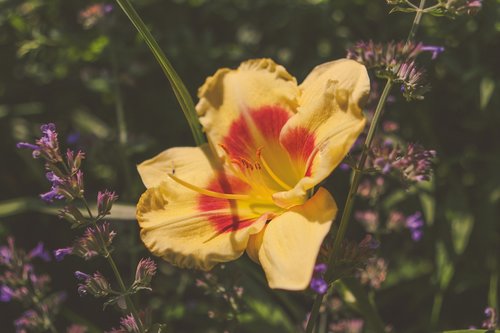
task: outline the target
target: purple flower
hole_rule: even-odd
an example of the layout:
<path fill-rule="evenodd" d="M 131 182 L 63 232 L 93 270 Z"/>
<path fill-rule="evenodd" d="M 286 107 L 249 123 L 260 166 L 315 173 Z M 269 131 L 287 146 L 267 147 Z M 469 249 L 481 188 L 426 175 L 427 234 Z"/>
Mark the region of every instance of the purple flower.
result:
<path fill-rule="evenodd" d="M 13 290 L 13 289 L 6 285 L 1 285 L 0 288 L 0 302 L 10 302 L 15 294 Z"/>
<path fill-rule="evenodd" d="M 434 46 L 428 45 L 426 46 L 422 46 L 421 49 L 423 51 L 427 51 L 432 53 L 432 60 L 436 59 L 439 54 L 443 52 L 444 52 L 445 48 L 441 46 Z"/>
<path fill-rule="evenodd" d="M 487 307 L 484 312 L 486 318 L 483 322 L 481 327 L 490 330 L 494 330 L 497 328 L 498 322 L 497 312 L 495 308 L 491 307 Z"/>
<path fill-rule="evenodd" d="M 152 278 L 156 273 L 157 266 L 154 261 L 149 258 L 144 258 L 139 261 L 136 270 L 135 279 L 134 283 L 134 287 L 139 288 L 145 288 L 149 289 L 149 286 L 151 282 Z"/>
<path fill-rule="evenodd" d="M 106 279 L 100 272 L 96 272 L 92 275 L 87 274 L 79 271 L 75 271 L 75 277 L 82 282 L 78 286 L 78 292 L 80 296 L 85 296 L 89 294 L 93 295 L 95 297 L 103 297 L 107 295 L 111 292 L 111 288 L 109 283 Z"/>
<path fill-rule="evenodd" d="M 406 226 L 410 231 L 412 240 L 414 241 L 418 241 L 422 238 L 423 234 L 422 230 L 424 225 L 424 222 L 422 218 L 422 213 L 418 211 L 417 212 L 411 215 L 406 218 Z"/>
<path fill-rule="evenodd" d="M 121 318 L 120 323 L 123 328 L 128 332 L 140 332 L 137 324 L 134 317 L 130 314 L 126 316 Z"/>
<path fill-rule="evenodd" d="M 76 278 L 81 281 L 85 281 L 90 278 L 90 275 L 87 274 L 80 271 L 75 271 L 74 275 L 75 277 Z"/>
<path fill-rule="evenodd" d="M 42 242 L 39 242 L 36 247 L 32 250 L 30 252 L 28 256 L 31 260 L 31 258 L 35 258 L 37 257 L 47 262 L 51 261 L 51 258 L 49 252 L 45 250 L 44 245 Z"/>
<path fill-rule="evenodd" d="M 55 260 L 59 262 L 63 260 L 66 255 L 72 254 L 73 250 L 73 248 L 72 247 L 69 247 L 65 248 L 61 248 L 54 251 Z"/>
<path fill-rule="evenodd" d="M 321 264 L 316 264 L 315 268 L 314 266 L 313 277 L 310 283 L 310 288 L 315 292 L 319 294 L 323 294 L 327 292 L 328 288 L 328 285 L 322 276 L 326 271 L 327 269 L 327 265 L 323 263 L 319 263 Z"/>
<path fill-rule="evenodd" d="M 111 245 L 112 241 L 116 234 L 116 232 L 111 229 L 109 223 L 105 222 L 95 227 L 91 227 L 87 228 L 83 236 L 76 240 L 73 246 L 72 253 L 81 257 L 87 260 L 103 252 L 103 246 L 109 247 Z"/>
<path fill-rule="evenodd" d="M 314 291 L 319 294 L 323 294 L 327 292 L 328 288 L 328 284 L 325 282 L 323 278 L 319 277 L 320 278 L 314 278 L 314 276 L 311 280 L 310 284 L 310 288 Z"/>
<path fill-rule="evenodd" d="M 48 161 L 53 162 L 61 162 L 62 160 L 61 156 L 59 152 L 59 146 L 57 136 L 56 128 L 54 124 L 50 123 L 49 124 L 45 124 L 40 127 L 43 135 L 40 139 L 36 140 L 35 144 L 20 142 L 16 145 L 18 149 L 19 148 L 24 148 L 33 150 L 33 157 L 36 158 L 42 157 Z"/>
<path fill-rule="evenodd" d="M 99 191 L 97 197 L 97 202 L 98 214 L 101 216 L 109 215 L 113 204 L 118 198 L 118 197 L 115 192 L 111 192 L 111 191 L 106 190 L 103 192 Z"/>

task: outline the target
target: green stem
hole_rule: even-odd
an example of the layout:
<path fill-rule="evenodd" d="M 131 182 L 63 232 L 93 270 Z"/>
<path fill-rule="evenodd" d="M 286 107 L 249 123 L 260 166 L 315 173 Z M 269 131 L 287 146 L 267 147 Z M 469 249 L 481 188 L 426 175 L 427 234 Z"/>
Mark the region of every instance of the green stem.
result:
<path fill-rule="evenodd" d="M 426 0 L 421 0 L 418 8 L 411 28 L 407 39 L 407 43 L 408 43 L 414 40 L 418 29 L 419 28 L 421 19 L 424 12 L 424 8 L 425 6 Z"/>
<path fill-rule="evenodd" d="M 393 84 L 392 80 L 387 80 L 383 91 L 380 98 L 370 125 L 368 133 L 356 168 L 353 175 L 352 181 L 337 233 L 333 245 L 329 262 L 329 271 L 333 270 L 333 265 L 338 258 L 339 250 L 344 237 L 354 204 L 357 191 L 368 155 L 370 150 L 379 120 Z M 331 274 L 327 271 L 325 277 L 328 279 Z"/>
<path fill-rule="evenodd" d="M 143 21 L 133 7 L 129 0 L 116 0 L 116 1 L 125 13 L 149 47 L 168 79 L 171 85 L 175 95 L 181 107 L 188 122 L 195 141 L 198 146 L 206 142 L 199 122 L 197 116 L 193 101 L 184 84 L 152 35 Z"/>
<path fill-rule="evenodd" d="M 127 289 L 115 262 L 109 250 L 101 233 L 97 232 L 98 237 L 104 251 L 104 256 L 108 262 L 111 267 L 114 274 L 117 282 L 125 300 L 128 312 L 129 310 L 136 322 L 141 333 L 145 332 L 144 326 L 136 308 L 131 298 L 127 293 Z M 87 202 L 85 198 L 81 199 L 86 208 L 90 218 L 95 228 L 97 226 L 96 221 Z"/>
<path fill-rule="evenodd" d="M 328 264 L 328 268 L 325 274 L 325 280 L 329 283 L 333 282 L 332 280 L 336 263 L 338 259 L 339 251 L 341 245 L 344 238 L 351 215 L 355 200 L 356 195 L 364 168 L 378 124 L 381 114 L 393 85 L 392 79 L 388 79 L 386 83 L 376 108 L 357 166 L 354 172 L 351 184 L 339 226 L 339 228 L 335 236 L 333 245 L 329 255 Z M 306 333 L 312 333 L 319 313 L 319 309 L 323 299 L 323 294 L 318 294 L 315 299 L 306 328 Z M 421 0 L 406 42 L 409 43 L 413 41 L 415 37 L 419 27 L 426 0 Z"/>

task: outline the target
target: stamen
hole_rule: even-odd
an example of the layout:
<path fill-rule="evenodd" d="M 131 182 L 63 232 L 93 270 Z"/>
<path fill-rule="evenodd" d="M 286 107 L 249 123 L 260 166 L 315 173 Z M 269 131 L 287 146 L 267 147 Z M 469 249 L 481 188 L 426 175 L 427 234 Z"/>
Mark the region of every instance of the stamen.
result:
<path fill-rule="evenodd" d="M 257 151 L 257 156 L 260 161 L 261 161 L 263 166 L 265 170 L 271 177 L 274 181 L 287 190 L 291 190 L 293 188 L 287 184 L 276 175 L 271 169 L 265 160 L 261 152 L 263 148 L 259 148 Z"/>
<path fill-rule="evenodd" d="M 207 196 L 223 199 L 234 200 L 247 200 L 251 198 L 249 195 L 235 194 L 230 194 L 217 192 L 205 189 L 199 187 L 184 181 L 180 179 L 172 174 L 168 174 L 169 177 L 181 185 L 182 185 L 194 191 Z"/>

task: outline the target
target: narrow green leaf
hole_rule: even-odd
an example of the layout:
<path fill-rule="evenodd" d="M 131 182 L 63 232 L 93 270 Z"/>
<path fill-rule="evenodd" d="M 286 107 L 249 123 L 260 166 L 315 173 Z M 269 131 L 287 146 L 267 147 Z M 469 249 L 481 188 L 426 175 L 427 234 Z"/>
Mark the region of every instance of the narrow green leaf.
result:
<path fill-rule="evenodd" d="M 17 215 L 29 212 L 37 212 L 52 215 L 57 215 L 60 209 L 62 209 L 64 205 L 58 204 L 49 205 L 36 198 L 17 198 L 15 199 L 7 200 L 0 203 L 0 218 Z M 135 205 L 115 203 L 113 206 L 111 215 L 107 216 L 106 219 L 113 220 L 135 220 L 135 212 L 136 208 Z M 90 208 L 95 211 L 95 205 Z"/>
<path fill-rule="evenodd" d="M 492 96 L 495 89 L 495 81 L 488 77 L 485 77 L 481 80 L 480 85 L 480 109 L 483 110 L 486 108 Z"/>
<path fill-rule="evenodd" d="M 390 14 L 397 12 L 402 12 L 409 13 L 417 11 L 415 9 L 410 7 L 405 7 L 397 6 L 393 8 L 392 8 L 389 13 Z"/>
<path fill-rule="evenodd" d="M 160 65 L 171 85 L 175 95 L 181 107 L 188 122 L 195 141 L 198 146 L 206 142 L 195 109 L 193 101 L 183 82 L 176 72 L 160 47 L 138 14 L 133 7 L 129 0 L 116 0 L 119 5 L 133 24 L 152 52 L 157 61 Z"/>

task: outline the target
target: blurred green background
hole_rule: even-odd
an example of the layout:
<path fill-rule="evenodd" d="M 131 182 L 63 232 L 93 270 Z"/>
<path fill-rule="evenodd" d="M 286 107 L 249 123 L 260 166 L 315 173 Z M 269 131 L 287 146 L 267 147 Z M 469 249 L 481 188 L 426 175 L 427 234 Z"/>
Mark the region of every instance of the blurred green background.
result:
<path fill-rule="evenodd" d="M 190 131 L 166 79 L 151 54 L 121 10 L 117 7 L 93 24 L 82 18 L 81 12 L 94 2 L 79 0 L 0 0 L 0 240 L 14 234 L 19 245 L 30 249 L 40 239 L 52 249 L 67 246 L 75 236 L 66 224 L 53 215 L 38 213 L 48 207 L 38 203 L 36 196 L 48 188 L 40 161 L 31 161 L 30 153 L 14 148 L 17 141 L 32 141 L 41 123 L 53 122 L 58 126 L 62 146 L 86 150 L 87 158 L 83 168 L 89 195 L 105 187 L 119 192 L 121 203 L 134 205 L 143 189 L 134 165 L 168 147 L 193 145 Z M 499 263 L 500 174 L 500 0 L 485 0 L 483 8 L 476 16 L 451 19 L 424 16 L 417 39 L 427 44 L 444 46 L 447 50 L 428 67 L 428 78 L 433 88 L 423 101 L 407 104 L 400 96 L 387 108 L 384 117 L 400 123 L 402 138 L 437 151 L 434 180 L 429 185 L 425 196 L 417 196 L 407 205 L 424 206 L 428 224 L 424 240 L 416 245 L 396 234 L 382 243 L 381 253 L 389 261 L 389 274 L 386 282 L 374 296 L 384 322 L 393 326 L 396 332 L 429 332 L 432 307 L 441 302 L 442 308 L 437 321 L 437 329 L 465 328 L 482 322 L 484 308 L 493 301 L 498 304 L 497 291 Z M 388 15 L 389 8 L 383 0 L 135 0 L 134 4 L 194 97 L 199 86 L 220 67 L 236 67 L 243 59 L 269 57 L 284 65 L 300 82 L 315 65 L 345 56 L 347 47 L 359 40 L 390 41 L 405 40 L 413 18 L 411 14 L 396 13 Z M 172 332 L 221 332 L 225 322 L 207 318 L 207 312 L 218 304 L 193 285 L 196 273 L 182 271 L 163 265 L 150 304 L 158 321 L 167 321 Z M 248 311 L 238 332 L 294 332 L 311 306 L 311 296 L 292 293 L 266 291 L 261 271 L 250 266 L 255 279 L 248 283 Z M 102 313 L 99 300 L 77 297 L 72 271 L 85 267 L 89 271 L 103 263 L 86 264 L 72 257 L 61 264 L 43 267 L 52 273 L 55 290 L 68 289 L 69 297 L 62 321 L 70 321 L 76 316 L 94 321 L 98 326 L 109 328 L 118 321 L 112 309 Z M 130 251 L 131 255 L 118 256 L 124 272 L 133 272 L 133 262 L 144 253 L 133 220 L 114 223 L 119 232 L 116 248 Z M 331 187 L 340 205 L 347 192 L 348 181 L 345 175 L 335 177 Z M 21 312 L 19 308 L 0 303 L 1 325 L 6 325 Z M 118 130 L 117 112 L 121 107 L 125 115 L 126 132 Z M 356 239 L 357 228 L 352 227 L 351 236 Z M 247 258 L 235 266 L 248 266 Z"/>

